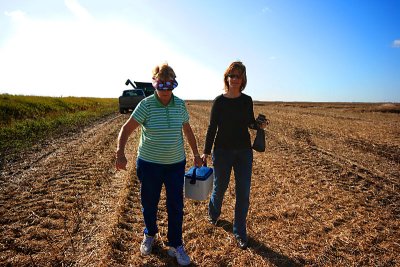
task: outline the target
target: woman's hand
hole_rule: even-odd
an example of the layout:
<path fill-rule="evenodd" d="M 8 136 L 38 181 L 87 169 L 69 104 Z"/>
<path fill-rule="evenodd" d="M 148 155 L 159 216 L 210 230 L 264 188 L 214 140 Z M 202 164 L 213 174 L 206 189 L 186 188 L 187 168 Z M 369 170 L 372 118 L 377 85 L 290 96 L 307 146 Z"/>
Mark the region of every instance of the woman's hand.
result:
<path fill-rule="evenodd" d="M 201 157 L 203 164 L 203 165 L 207 166 L 207 159 L 209 155 L 207 154 L 202 154 Z"/>
<path fill-rule="evenodd" d="M 267 118 L 266 120 L 260 123 L 259 121 L 258 123 L 258 127 L 261 129 L 265 129 L 266 127 L 270 122 Z"/>
<path fill-rule="evenodd" d="M 124 152 L 125 146 L 130 135 L 138 126 L 139 128 L 139 123 L 132 117 L 130 117 L 122 127 L 118 136 L 117 147 L 115 159 L 115 167 L 117 171 L 122 170 L 126 170 L 127 160 Z"/>
<path fill-rule="evenodd" d="M 126 155 L 119 155 L 117 154 L 116 156 L 115 167 L 117 171 L 122 170 L 126 170 L 127 160 L 125 156 Z"/>
<path fill-rule="evenodd" d="M 201 167 L 203 165 L 203 161 L 199 154 L 196 154 L 194 157 L 194 165 L 197 167 Z"/>
<path fill-rule="evenodd" d="M 264 123 L 261 123 L 258 125 L 260 129 L 265 129 L 267 125 L 267 122 L 262 122 Z"/>

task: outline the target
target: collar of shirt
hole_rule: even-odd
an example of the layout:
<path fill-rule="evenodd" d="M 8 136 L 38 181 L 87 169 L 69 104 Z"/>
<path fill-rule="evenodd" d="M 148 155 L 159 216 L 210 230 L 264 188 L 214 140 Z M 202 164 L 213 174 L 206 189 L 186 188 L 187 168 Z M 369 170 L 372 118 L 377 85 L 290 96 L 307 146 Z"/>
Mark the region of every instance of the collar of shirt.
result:
<path fill-rule="evenodd" d="M 157 95 L 155 94 L 157 93 L 154 94 L 157 106 L 162 107 L 175 107 L 174 95 L 172 93 L 171 98 L 171 99 L 168 104 L 167 106 L 164 106 L 160 101 Z"/>

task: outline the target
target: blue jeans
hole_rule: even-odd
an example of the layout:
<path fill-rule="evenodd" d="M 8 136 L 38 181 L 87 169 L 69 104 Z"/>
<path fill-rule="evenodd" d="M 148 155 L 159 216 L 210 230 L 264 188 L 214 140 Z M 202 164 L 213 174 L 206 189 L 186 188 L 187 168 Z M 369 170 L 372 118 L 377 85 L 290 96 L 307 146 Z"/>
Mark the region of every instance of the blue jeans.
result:
<path fill-rule="evenodd" d="M 234 217 L 233 232 L 235 236 L 247 241 L 246 219 L 249 207 L 250 192 L 252 168 L 253 154 L 252 149 L 231 150 L 227 149 L 215 149 L 213 153 L 214 179 L 213 191 L 212 192 L 209 204 L 209 216 L 215 220 L 220 216 L 224 195 L 228 187 L 232 168 L 233 167 L 236 185 L 235 191 L 236 195 L 235 212 Z"/>
<path fill-rule="evenodd" d="M 166 193 L 166 202 L 168 217 L 168 232 L 167 237 L 169 246 L 176 247 L 182 245 L 182 235 L 183 213 L 183 194 L 184 178 L 186 159 L 176 164 L 159 164 L 148 162 L 138 158 L 137 161 L 137 175 L 141 183 L 141 203 L 145 226 L 144 233 L 153 236 L 158 233 L 157 220 L 158 205 L 163 184 L 165 185 Z"/>

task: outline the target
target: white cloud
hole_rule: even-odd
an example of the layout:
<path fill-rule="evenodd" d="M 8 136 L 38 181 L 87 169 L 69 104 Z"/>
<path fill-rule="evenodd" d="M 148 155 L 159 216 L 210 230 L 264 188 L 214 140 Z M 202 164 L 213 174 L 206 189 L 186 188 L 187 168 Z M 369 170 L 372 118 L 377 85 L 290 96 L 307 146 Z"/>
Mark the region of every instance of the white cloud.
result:
<path fill-rule="evenodd" d="M 207 80 L 207 84 L 221 84 L 220 75 L 173 49 L 163 40 L 158 40 L 156 36 L 135 25 L 119 21 L 101 21 L 93 19 L 87 20 L 92 16 L 74 0 L 66 1 L 66 5 L 78 18 L 74 20 L 62 20 L 54 21 L 31 19 L 21 11 L 7 13 L 12 18 L 23 18 L 18 21 L 18 27 L 13 35 L 0 46 L 0 71 L 2 77 L 0 81 L 0 93 L 45 95 L 50 96 L 71 96 L 118 97 L 124 88 L 128 88 L 124 84 L 127 78 L 138 81 L 150 81 L 153 67 L 162 62 L 167 61 L 174 69 L 177 75 L 179 85 L 175 92 L 180 97 L 187 99 L 207 99 L 220 93 L 217 88 L 206 85 L 200 81 Z"/>
<path fill-rule="evenodd" d="M 22 21 L 26 19 L 26 15 L 25 12 L 24 12 L 20 10 L 16 10 L 14 11 L 10 11 L 12 12 L 5 11 L 4 14 L 9 17 L 14 21 Z"/>
<path fill-rule="evenodd" d="M 67 8 L 78 18 L 84 20 L 88 20 L 92 19 L 92 17 L 88 11 L 75 0 L 65 0 L 64 2 Z"/>
<path fill-rule="evenodd" d="M 400 48 L 400 39 L 396 39 L 398 40 L 394 40 L 392 46 L 396 48 Z"/>

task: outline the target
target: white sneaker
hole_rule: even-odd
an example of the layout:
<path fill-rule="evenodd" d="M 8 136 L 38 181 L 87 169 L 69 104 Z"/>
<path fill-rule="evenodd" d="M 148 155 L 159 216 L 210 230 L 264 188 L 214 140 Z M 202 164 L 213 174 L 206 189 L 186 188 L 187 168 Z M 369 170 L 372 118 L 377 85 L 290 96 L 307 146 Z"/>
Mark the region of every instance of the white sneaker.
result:
<path fill-rule="evenodd" d="M 176 248 L 170 247 L 168 251 L 168 255 L 172 257 L 176 257 L 178 264 L 182 265 L 183 266 L 189 265 L 191 262 L 190 258 L 185 251 L 185 250 L 182 244 L 181 246 L 180 246 Z"/>
<path fill-rule="evenodd" d="M 144 237 L 142 242 L 140 246 L 140 249 L 141 255 L 149 255 L 151 252 L 155 237 L 154 236 L 150 236 L 146 234 L 144 234 Z"/>

